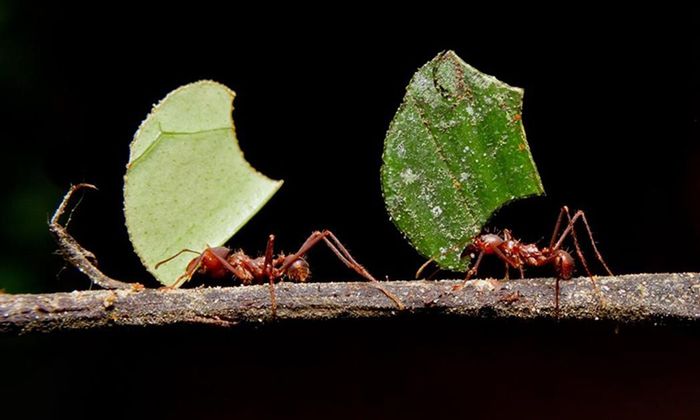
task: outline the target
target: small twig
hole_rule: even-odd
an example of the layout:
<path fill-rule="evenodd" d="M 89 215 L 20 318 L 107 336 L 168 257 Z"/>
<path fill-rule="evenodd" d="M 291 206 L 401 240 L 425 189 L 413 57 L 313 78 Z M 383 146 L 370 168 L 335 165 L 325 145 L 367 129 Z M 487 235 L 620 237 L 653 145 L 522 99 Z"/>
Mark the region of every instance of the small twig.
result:
<path fill-rule="evenodd" d="M 50 221 L 49 225 L 49 229 L 55 238 L 59 246 L 59 252 L 64 259 L 90 278 L 95 284 L 105 289 L 132 289 L 139 290 L 144 288 L 140 283 L 127 283 L 109 277 L 102 273 L 96 266 L 96 257 L 90 252 L 85 249 L 67 232 L 66 228 L 59 223 L 59 219 L 64 213 L 68 203 L 75 192 L 83 188 L 98 190 L 93 184 L 82 183 L 71 186 Z"/>
<path fill-rule="evenodd" d="M 587 277 L 561 282 L 560 312 L 556 315 L 554 295 L 555 279 L 530 279 L 501 282 L 493 280 L 472 280 L 459 293 L 451 290 L 462 280 L 381 282 L 406 305 L 406 310 L 398 311 L 394 303 L 378 290 L 367 286 L 366 282 L 348 283 L 282 283 L 277 285 L 277 320 L 376 319 L 394 317 L 406 318 L 420 314 L 477 319 L 612 320 L 622 322 L 644 322 L 663 323 L 700 321 L 700 273 L 642 274 L 599 278 L 597 282 L 604 299 L 603 304 Z M 225 327 L 272 322 L 267 285 L 168 290 L 150 289 L 136 293 L 132 290 L 90 291 L 36 295 L 0 295 L 0 332 L 15 333 L 102 328 L 113 326 L 161 326 L 177 324 L 213 325 Z"/>

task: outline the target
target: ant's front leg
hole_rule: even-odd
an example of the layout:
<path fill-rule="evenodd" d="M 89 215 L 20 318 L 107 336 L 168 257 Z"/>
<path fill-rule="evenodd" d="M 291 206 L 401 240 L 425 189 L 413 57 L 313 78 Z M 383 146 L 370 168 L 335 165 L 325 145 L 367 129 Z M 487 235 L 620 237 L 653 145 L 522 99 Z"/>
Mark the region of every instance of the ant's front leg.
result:
<path fill-rule="evenodd" d="M 477 274 L 480 265 L 482 260 L 485 253 L 486 252 L 482 251 L 478 254 L 476 261 L 472 267 L 467 271 L 465 278 L 462 284 L 457 285 L 452 288 L 453 291 L 458 291 L 465 287 L 467 283 L 473 276 Z"/>
<path fill-rule="evenodd" d="M 154 268 L 157 270 L 160 266 L 169 262 L 176 258 L 182 254 L 187 252 L 196 254 L 199 256 L 196 259 L 191 261 L 188 265 L 186 270 L 183 274 L 179 276 L 173 284 L 169 286 L 165 286 L 166 289 L 174 289 L 178 288 L 183 284 L 191 279 L 195 272 L 200 268 L 202 261 L 204 257 L 204 252 L 199 252 L 189 249 L 185 248 L 168 258 L 157 263 Z"/>
<path fill-rule="evenodd" d="M 518 267 L 521 271 L 521 275 L 523 274 L 522 269 L 522 265 L 518 261 L 511 258 L 505 254 L 497 247 L 489 247 L 488 250 L 498 257 L 502 261 L 506 264 L 506 274 L 509 267 Z M 473 276 L 477 274 L 480 265 L 484 255 L 485 255 L 486 251 L 482 250 L 477 257 L 477 259 L 472 268 L 468 271 L 462 284 L 453 287 L 453 291 L 458 291 L 465 287 L 467 283 Z"/>

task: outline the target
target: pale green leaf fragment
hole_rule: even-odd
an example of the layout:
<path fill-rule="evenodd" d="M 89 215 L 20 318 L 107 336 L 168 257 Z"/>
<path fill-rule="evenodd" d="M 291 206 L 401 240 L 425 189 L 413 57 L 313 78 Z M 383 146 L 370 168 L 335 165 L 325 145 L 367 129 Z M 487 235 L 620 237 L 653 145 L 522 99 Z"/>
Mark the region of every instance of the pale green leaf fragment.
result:
<path fill-rule="evenodd" d="M 282 181 L 271 180 L 250 166 L 239 147 L 232 118 L 234 92 L 223 85 L 212 81 L 200 81 L 179 88 L 169 94 L 152 110 L 135 135 L 125 176 L 124 208 L 128 232 L 135 250 L 146 268 L 163 285 L 173 285 L 194 255 L 186 253 L 155 270 L 155 264 L 186 248 L 201 251 L 205 246 L 221 246 L 246 223 L 274 194 L 282 186 Z"/>
<path fill-rule="evenodd" d="M 462 255 L 465 248 L 480 231 L 494 212 L 509 201 L 543 193 L 543 187 L 527 143 L 521 117 L 523 90 L 508 85 L 471 67 L 450 50 L 440 54 L 417 71 L 409 84 L 405 97 L 390 126 L 385 141 L 381 179 L 386 206 L 393 221 L 416 249 L 427 258 L 433 258 L 441 268 L 464 272 L 470 261 L 469 256 Z"/>

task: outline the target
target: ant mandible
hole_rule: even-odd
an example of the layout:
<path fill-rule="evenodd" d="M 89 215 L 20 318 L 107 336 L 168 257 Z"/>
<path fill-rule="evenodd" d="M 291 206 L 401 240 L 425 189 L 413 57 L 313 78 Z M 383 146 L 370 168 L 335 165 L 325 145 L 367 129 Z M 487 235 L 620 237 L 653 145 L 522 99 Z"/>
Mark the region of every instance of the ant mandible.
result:
<path fill-rule="evenodd" d="M 231 275 L 241 281 L 242 285 L 261 284 L 269 281 L 273 314 L 275 313 L 276 303 L 274 288 L 275 281 L 280 281 L 285 277 L 295 282 L 304 282 L 310 277 L 310 268 L 304 257 L 309 250 L 321 242 L 325 243 L 344 264 L 367 280 L 395 303 L 399 309 L 404 309 L 404 305 L 399 298 L 389 291 L 378 281 L 360 264 L 353 257 L 332 232 L 327 230 L 313 232 L 301 246 L 297 252 L 289 255 L 281 254 L 273 257 L 275 235 L 269 235 L 264 256 L 255 258 L 250 257 L 242 251 L 234 251 L 227 247 L 207 247 L 201 253 L 190 249 L 184 249 L 172 256 L 158 263 L 155 268 L 170 261 L 185 252 L 199 254 L 187 264 L 186 272 L 181 275 L 171 287 L 178 287 L 188 280 L 195 274 L 204 275 L 217 280 Z"/>
<path fill-rule="evenodd" d="M 548 247 L 539 248 L 535 243 L 524 243 L 514 238 L 509 230 L 504 230 L 501 236 L 494 234 L 482 234 L 478 236 L 466 247 L 465 252 L 477 255 L 473 266 L 467 271 L 465 279 L 462 283 L 453 287 L 453 291 L 460 291 L 472 277 L 476 275 L 484 255 L 494 255 L 505 263 L 505 277 L 508 278 L 510 268 L 515 268 L 519 270 L 521 278 L 524 278 L 524 266 L 536 267 L 553 266 L 556 273 L 555 300 L 555 311 L 559 310 L 559 300 L 560 280 L 567 280 L 571 279 L 575 266 L 574 258 L 565 250 L 560 248 L 569 234 L 573 237 L 576 253 L 592 283 L 597 291 L 597 286 L 580 247 L 574 226 L 578 219 L 582 221 L 586 229 L 593 249 L 598 260 L 609 275 L 613 275 L 611 271 L 597 248 L 589 224 L 583 211 L 579 210 L 572 217 L 567 206 L 562 206 Z M 564 216 L 567 216 L 568 224 L 558 237 Z M 423 270 L 432 260 L 429 260 L 417 272 L 418 278 Z"/>

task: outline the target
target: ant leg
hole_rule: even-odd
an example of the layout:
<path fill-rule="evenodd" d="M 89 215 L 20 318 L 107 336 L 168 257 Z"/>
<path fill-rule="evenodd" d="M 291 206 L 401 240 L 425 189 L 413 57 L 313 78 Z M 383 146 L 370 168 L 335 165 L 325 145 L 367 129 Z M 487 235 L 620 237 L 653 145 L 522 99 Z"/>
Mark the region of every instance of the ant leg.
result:
<path fill-rule="evenodd" d="M 349 252 L 331 231 L 326 230 L 327 236 L 322 237 L 324 241 L 331 250 L 349 267 L 367 279 L 372 285 L 378 289 L 395 303 L 400 311 L 406 308 L 405 307 L 399 298 L 389 291 L 378 281 L 360 264 L 355 260 Z M 328 239 L 329 236 L 331 240 Z"/>
<path fill-rule="evenodd" d="M 200 253 L 189 249 L 184 249 L 179 252 L 171 257 L 156 264 L 155 269 L 156 269 L 161 265 L 170 261 L 185 252 L 191 252 L 199 254 L 194 265 L 184 273 L 177 278 L 175 282 L 171 285 L 165 287 L 168 289 L 176 289 L 178 288 L 191 279 L 194 274 L 201 266 L 202 261 L 204 257 L 205 252 L 211 248 L 207 247 L 205 250 Z"/>
<path fill-rule="evenodd" d="M 178 288 L 191 279 L 191 278 L 201 265 L 201 262 L 203 258 L 203 254 L 197 258 L 197 261 L 191 270 L 187 270 L 184 274 L 180 275 L 176 280 L 176 282 L 169 286 L 166 286 L 166 288 L 171 289 L 176 289 Z"/>
<path fill-rule="evenodd" d="M 555 234 L 558 233 L 563 215 L 565 214 L 568 220 L 568 224 L 561 236 L 554 246 L 553 248 L 550 242 L 550 249 L 554 249 L 559 249 L 565 238 L 570 233 L 573 239 L 576 252 L 578 257 L 582 264 L 587 275 L 591 281 L 595 293 L 600 296 L 600 292 L 598 288 L 594 277 L 582 252 L 576 233 L 574 224 L 577 219 L 571 217 L 568 206 L 563 206 L 560 211 L 556 226 L 552 238 L 552 243 L 554 240 Z M 555 285 L 555 313 L 558 318 L 559 316 L 560 286 L 561 276 L 557 275 Z M 579 217 L 577 212 L 574 217 Z"/>
<path fill-rule="evenodd" d="M 612 276 L 614 275 L 606 263 L 602 255 L 597 248 L 592 232 L 584 212 L 580 210 L 578 210 L 573 217 L 572 222 L 574 222 L 578 216 L 580 217 L 585 227 L 591 244 L 595 254 L 597 258 L 608 274 L 608 275 Z"/>
<path fill-rule="evenodd" d="M 275 236 L 272 234 L 270 234 L 267 241 L 265 254 L 263 266 L 263 276 L 269 276 L 273 274 L 272 266 L 272 262 L 274 250 L 274 246 Z"/>
<path fill-rule="evenodd" d="M 326 231 L 322 232 L 316 231 L 310 235 L 300 247 L 297 252 L 286 257 L 285 261 L 280 268 L 280 272 L 285 272 L 288 267 L 297 259 L 303 256 L 322 239 Z"/>
<path fill-rule="evenodd" d="M 276 300 L 275 287 L 274 283 L 275 277 L 273 270 L 272 263 L 275 236 L 272 234 L 270 234 L 267 242 L 265 255 L 263 267 L 263 276 L 267 276 L 269 281 L 269 288 L 271 303 L 272 319 L 276 318 Z"/>
<path fill-rule="evenodd" d="M 197 261 L 193 267 L 192 270 L 188 270 L 185 274 L 178 279 L 175 284 L 181 285 L 180 278 L 187 277 L 185 281 L 188 281 L 200 266 L 206 252 L 207 252 L 221 263 L 224 268 L 230 272 L 235 276 L 236 272 L 235 268 L 224 258 L 215 252 L 214 249 L 207 245 L 204 251 L 202 251 L 197 259 Z M 242 261 L 241 264 L 245 266 L 246 270 L 252 273 L 256 269 L 251 264 L 246 261 Z M 167 261 L 164 261 L 158 264 L 160 264 Z M 173 259 L 172 257 L 167 260 Z M 173 285 L 172 287 L 177 287 Z"/>
<path fill-rule="evenodd" d="M 503 238 L 504 242 L 506 242 L 512 240 L 512 234 L 510 230 L 508 229 L 504 229 L 502 233 Z M 504 260 L 505 266 L 505 274 L 504 278 L 505 280 L 509 280 L 509 273 L 510 267 L 513 265 L 506 259 Z M 522 267 L 517 267 L 520 269 L 521 275 L 521 279 L 523 278 Z"/>
<path fill-rule="evenodd" d="M 484 255 L 484 251 L 481 251 L 478 256 L 473 266 L 468 270 L 464 280 L 462 284 L 454 286 L 452 290 L 454 291 L 458 291 L 465 287 L 467 283 L 477 272 Z"/>
<path fill-rule="evenodd" d="M 549 246 L 550 250 L 554 247 L 555 241 L 559 232 L 561 228 L 561 225 L 565 212 L 568 216 L 568 208 L 567 206 L 563 206 L 560 210 L 560 212 L 556 221 L 554 230 L 553 230 Z M 570 216 L 569 218 L 569 222 L 571 220 Z"/>
<path fill-rule="evenodd" d="M 469 279 L 476 274 L 477 271 L 483 257 L 485 251 L 481 251 L 477 257 L 477 259 L 473 267 L 468 271 L 464 282 L 460 285 L 453 287 L 453 291 L 457 291 L 462 289 L 466 284 Z M 494 254 L 506 264 L 506 266 L 514 267 L 518 267 L 521 271 L 521 276 L 523 275 L 522 268 L 518 263 L 507 256 L 498 248 L 494 247 L 492 250 Z"/>
<path fill-rule="evenodd" d="M 600 291 L 596 284 L 595 277 L 590 270 L 581 249 L 575 230 L 575 223 L 580 217 L 587 231 L 589 239 L 598 260 L 605 269 L 609 275 L 613 275 L 596 246 L 592 233 L 584 212 L 579 209 L 572 218 L 567 206 L 563 206 L 560 214 L 565 213 L 569 221 L 568 225 L 555 245 L 554 249 L 558 249 L 561 245 L 567 234 L 570 232 L 573 238 L 577 254 L 584 268 L 592 283 L 594 289 L 603 302 L 604 300 L 600 294 Z M 558 283 L 559 279 L 557 279 L 557 300 L 558 298 Z M 558 312 L 558 303 L 555 307 Z"/>
<path fill-rule="evenodd" d="M 390 292 L 378 281 L 360 264 L 356 261 L 332 232 L 327 229 L 321 232 L 317 231 L 311 234 L 296 253 L 286 258 L 286 260 L 280 268 L 280 272 L 284 272 L 295 260 L 303 256 L 313 247 L 323 240 L 334 254 L 348 267 L 369 281 L 372 285 L 378 289 L 395 303 L 401 311 L 405 308 L 400 299 Z"/>
<path fill-rule="evenodd" d="M 574 231 L 574 224 L 580 217 L 587 231 L 590 242 L 597 258 L 608 274 L 612 276 L 613 274 L 609 268 L 601 254 L 597 248 L 589 224 L 583 211 L 579 209 L 572 218 L 570 215 L 567 206 L 562 207 L 562 212 L 565 212 L 569 219 L 569 223 L 566 229 L 563 231 L 561 236 L 552 249 L 559 249 L 563 241 L 569 233 L 572 233 L 575 243 L 577 243 L 576 235 Z M 577 249 L 577 253 L 581 250 Z M 584 261 L 584 266 L 586 265 Z"/>
<path fill-rule="evenodd" d="M 565 206 L 561 209 L 565 212 L 569 222 L 572 226 L 571 231 L 571 235 L 573 239 L 576 252 L 587 274 L 591 278 L 593 278 L 592 272 L 589 268 L 587 261 L 584 256 L 579 243 L 576 232 L 575 227 L 573 224 L 575 221 L 570 214 L 567 206 Z"/>

